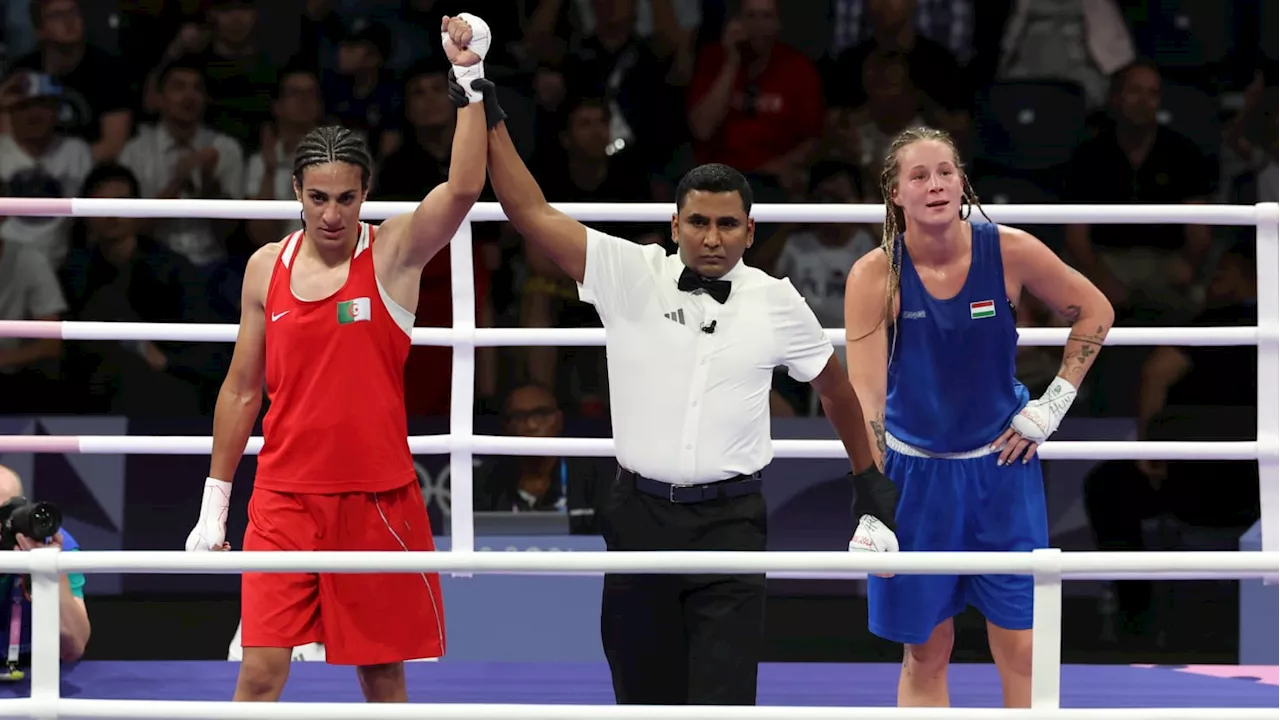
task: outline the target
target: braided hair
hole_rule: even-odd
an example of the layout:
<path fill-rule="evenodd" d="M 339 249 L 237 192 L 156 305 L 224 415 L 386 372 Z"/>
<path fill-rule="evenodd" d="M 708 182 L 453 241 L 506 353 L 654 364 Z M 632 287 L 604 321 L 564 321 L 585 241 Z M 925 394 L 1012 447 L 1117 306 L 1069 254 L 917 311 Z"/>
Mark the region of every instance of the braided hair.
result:
<path fill-rule="evenodd" d="M 990 221 L 986 215 L 965 171 L 955 144 L 950 135 L 944 131 L 927 127 L 914 127 L 902 131 L 894 138 L 883 164 L 880 180 L 880 188 L 885 204 L 885 218 L 883 226 L 881 249 L 888 258 L 890 267 L 886 287 L 885 309 L 882 318 L 886 325 L 893 325 L 893 302 L 900 284 L 901 263 L 906 227 L 904 210 L 893 202 L 893 191 L 897 189 L 899 174 L 899 153 L 905 148 L 920 141 L 937 141 L 946 145 L 952 152 L 955 164 L 963 185 L 960 214 L 961 220 L 967 220 L 975 206 Z M 891 360 L 893 353 L 892 346 L 888 355 Z M 892 343 L 896 348 L 896 332 Z"/>
<path fill-rule="evenodd" d="M 299 143 L 295 151 L 293 177 L 301 188 L 304 170 L 312 166 L 338 162 L 350 164 L 359 168 L 361 172 L 361 188 L 367 190 L 372 174 L 372 160 L 368 149 L 362 138 L 348 129 L 340 126 L 331 125 L 316 128 L 309 132 Z"/>

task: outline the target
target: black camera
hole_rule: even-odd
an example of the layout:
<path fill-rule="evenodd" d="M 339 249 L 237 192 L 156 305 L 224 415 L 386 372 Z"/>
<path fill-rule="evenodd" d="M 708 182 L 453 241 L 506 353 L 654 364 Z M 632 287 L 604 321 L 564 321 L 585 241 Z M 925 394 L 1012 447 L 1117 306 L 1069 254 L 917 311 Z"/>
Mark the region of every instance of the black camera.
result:
<path fill-rule="evenodd" d="M 13 550 L 17 544 L 16 535 L 21 534 L 38 542 L 45 542 L 60 530 L 62 523 L 62 513 L 56 505 L 46 502 L 32 502 L 24 497 L 15 497 L 0 505 L 0 550 L 5 551 Z"/>

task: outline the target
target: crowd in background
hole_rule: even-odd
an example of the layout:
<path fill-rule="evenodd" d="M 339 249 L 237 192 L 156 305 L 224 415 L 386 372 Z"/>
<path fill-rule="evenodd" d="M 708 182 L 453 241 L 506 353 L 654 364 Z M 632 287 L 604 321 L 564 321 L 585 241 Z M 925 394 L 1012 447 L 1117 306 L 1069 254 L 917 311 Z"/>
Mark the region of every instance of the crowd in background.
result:
<path fill-rule="evenodd" d="M 512 136 L 552 202 L 670 202 L 679 176 L 698 163 L 724 162 L 748 174 L 758 202 L 881 203 L 881 163 L 895 133 L 925 123 L 953 134 L 983 203 L 1248 203 L 1277 200 L 1276 2 L 1265 0 L 803 0 L 511 0 L 483 3 L 449 0 L 0 0 L 0 194 L 17 197 L 293 199 L 291 151 L 318 124 L 339 123 L 363 133 L 377 161 L 370 200 L 416 201 L 447 176 L 454 119 L 438 32 L 440 16 L 472 10 L 486 18 L 496 37 L 485 71 L 498 84 Z M 292 220 L 0 218 L 0 319 L 235 323 L 239 316 L 240 280 L 248 255 L 299 226 Z M 1256 324 L 1253 227 L 1081 224 L 1028 227 L 1103 290 L 1117 308 L 1117 327 Z M 0 338 L 0 392 L 6 413 L 208 416 L 229 360 L 230 346 L 212 343 L 22 340 Z M 1141 438 L 1251 439 L 1255 400 L 1253 348 L 1106 348 L 1072 413 L 1137 418 Z M 566 417 L 608 417 L 603 348 L 481 348 L 477 353 L 477 412 L 500 414 L 509 433 L 558 434 Z M 569 279 L 504 223 L 473 226 L 477 324 L 489 327 L 598 327 L 599 319 Z M 1243 476 L 1219 505 L 1190 500 L 1176 489 L 1204 470 L 1131 462 L 1099 465 L 1086 498 L 1103 547 L 1131 547 L 1139 520 L 1169 508 L 1200 523 L 1248 523 L 1257 513 L 1256 483 Z M 845 278 L 854 261 L 880 244 L 880 225 L 761 224 L 746 262 L 793 282 L 827 328 L 842 328 Z M 410 415 L 448 414 L 451 358 L 448 348 L 414 347 L 405 375 Z M 446 249 L 423 272 L 417 326 L 451 324 L 450 252 Z M 1058 372 L 1060 349 L 1025 347 L 1019 353 L 1019 377 L 1037 395 Z M 555 488 L 531 495 L 497 480 L 482 509 L 563 507 Z M 772 400 L 775 417 L 819 414 L 811 393 L 779 374 Z M 639 243 L 670 243 L 669 224 L 601 223 L 599 228 Z M 1028 297 L 1016 310 L 1022 327 L 1067 324 Z M 520 468 L 490 468 L 479 477 L 521 475 Z"/>

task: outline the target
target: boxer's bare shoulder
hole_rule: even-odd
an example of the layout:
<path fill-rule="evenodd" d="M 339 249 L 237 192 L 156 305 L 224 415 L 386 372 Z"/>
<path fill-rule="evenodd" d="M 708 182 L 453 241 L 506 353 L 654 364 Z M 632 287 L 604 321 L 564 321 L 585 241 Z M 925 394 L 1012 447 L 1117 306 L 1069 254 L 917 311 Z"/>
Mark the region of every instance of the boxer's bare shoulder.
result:
<path fill-rule="evenodd" d="M 283 249 L 285 242 L 281 240 L 263 245 L 250 256 L 246 266 L 242 292 L 242 303 L 245 308 L 252 307 L 259 310 L 265 307 L 266 297 L 275 263 Z"/>

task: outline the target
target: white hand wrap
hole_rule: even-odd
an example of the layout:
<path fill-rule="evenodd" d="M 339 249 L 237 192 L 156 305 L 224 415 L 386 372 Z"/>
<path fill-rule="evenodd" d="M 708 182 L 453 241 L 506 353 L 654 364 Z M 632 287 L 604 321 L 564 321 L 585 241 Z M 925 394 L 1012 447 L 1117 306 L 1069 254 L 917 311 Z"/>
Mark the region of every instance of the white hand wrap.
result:
<path fill-rule="evenodd" d="M 1055 431 L 1067 413 L 1077 394 L 1076 388 L 1062 377 L 1057 377 L 1040 398 L 1029 402 L 1013 419 L 1010 427 L 1027 439 L 1038 444 L 1042 443 Z"/>
<path fill-rule="evenodd" d="M 456 80 L 466 93 L 469 101 L 474 103 L 483 101 L 482 93 L 472 88 L 471 81 L 484 77 L 483 61 L 491 44 L 491 32 L 487 23 L 478 17 L 468 13 L 461 13 L 455 17 L 462 20 L 468 24 L 472 32 L 472 40 L 466 49 L 476 53 L 480 58 L 480 62 L 470 66 L 452 66 Z M 447 48 L 451 43 L 447 32 L 442 32 L 442 45 Z"/>
<path fill-rule="evenodd" d="M 186 541 L 186 551 L 197 552 L 219 549 L 224 544 L 229 502 L 233 483 L 210 478 L 205 483 L 199 520 Z"/>

